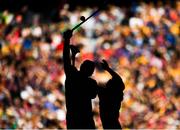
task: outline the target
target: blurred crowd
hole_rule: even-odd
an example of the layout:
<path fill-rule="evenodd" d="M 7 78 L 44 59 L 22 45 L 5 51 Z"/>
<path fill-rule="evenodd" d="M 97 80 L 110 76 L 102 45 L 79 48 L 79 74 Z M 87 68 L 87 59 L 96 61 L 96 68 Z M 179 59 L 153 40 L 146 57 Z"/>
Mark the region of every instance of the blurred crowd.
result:
<path fill-rule="evenodd" d="M 76 59 L 76 66 L 79 66 L 83 60 L 88 59 L 96 61 L 100 61 L 105 58 L 112 68 L 121 75 L 126 87 L 124 93 L 124 98 L 120 112 L 120 121 L 123 128 L 148 128 L 171 129 L 180 129 L 180 2 L 175 0 L 174 5 L 157 2 L 156 5 L 152 3 L 142 3 L 133 4 L 129 7 L 121 7 L 110 5 L 93 17 L 74 32 L 73 38 L 71 39 L 71 43 L 78 46 L 81 52 Z M 19 12 L 12 13 L 7 10 L 0 12 L 0 128 L 4 128 L 8 129 L 17 128 L 29 129 L 36 128 L 58 128 L 66 129 L 66 114 L 64 90 L 64 82 L 65 78 L 63 69 L 62 56 L 62 50 L 63 46 L 62 33 L 68 28 L 72 28 L 79 22 L 82 15 L 87 17 L 98 8 L 78 7 L 74 10 L 69 11 L 69 6 L 65 5 L 58 13 L 56 17 L 56 22 L 50 19 L 46 19 L 40 14 L 30 11 L 27 6 L 23 7 Z M 102 71 L 101 68 L 97 68 L 93 76 L 99 84 L 106 82 L 110 77 L 107 73 Z M 102 127 L 99 115 L 98 97 L 93 102 L 93 107 L 94 119 L 99 130 Z"/>

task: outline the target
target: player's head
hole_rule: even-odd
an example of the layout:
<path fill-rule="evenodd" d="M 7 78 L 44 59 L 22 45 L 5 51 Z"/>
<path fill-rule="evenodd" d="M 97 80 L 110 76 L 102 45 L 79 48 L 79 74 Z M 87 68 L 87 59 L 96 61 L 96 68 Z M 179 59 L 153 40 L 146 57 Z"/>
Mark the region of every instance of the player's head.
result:
<path fill-rule="evenodd" d="M 86 60 L 81 64 L 80 69 L 80 73 L 81 71 L 84 75 L 88 76 L 91 76 L 93 74 L 95 67 L 95 63 L 94 62 L 89 60 Z"/>

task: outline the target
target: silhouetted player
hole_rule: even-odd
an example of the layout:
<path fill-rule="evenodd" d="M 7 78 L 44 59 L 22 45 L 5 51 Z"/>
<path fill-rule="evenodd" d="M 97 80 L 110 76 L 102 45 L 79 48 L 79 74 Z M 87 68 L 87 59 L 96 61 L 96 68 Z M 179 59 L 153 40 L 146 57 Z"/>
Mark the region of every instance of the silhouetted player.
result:
<path fill-rule="evenodd" d="M 66 104 L 67 112 L 66 118 L 67 120 L 67 128 L 70 129 L 81 129 L 79 128 L 88 129 L 95 129 L 95 124 L 93 120 L 92 108 L 91 99 L 95 98 L 96 97 L 96 93 L 97 85 L 96 81 L 90 78 L 90 77 L 94 71 L 95 66 L 94 62 L 87 60 L 82 63 L 80 67 L 80 71 L 78 71 L 74 65 L 73 54 L 71 59 L 70 53 L 70 39 L 72 35 L 72 31 L 70 30 L 69 30 L 64 33 L 64 45 L 63 54 L 64 68 L 66 76 L 65 87 Z M 73 51 L 73 47 L 72 49 L 71 51 Z"/>
<path fill-rule="evenodd" d="M 111 74 L 112 78 L 108 81 L 105 88 L 99 88 L 98 94 L 100 102 L 99 101 L 100 109 L 100 115 L 102 123 L 104 129 L 121 129 L 121 126 L 119 120 L 118 122 L 119 114 L 119 110 L 121 106 L 121 103 L 123 99 L 123 91 L 125 88 L 124 84 L 120 76 L 109 67 L 108 63 L 104 60 L 103 60 L 101 64 L 103 69 L 107 71 Z"/>

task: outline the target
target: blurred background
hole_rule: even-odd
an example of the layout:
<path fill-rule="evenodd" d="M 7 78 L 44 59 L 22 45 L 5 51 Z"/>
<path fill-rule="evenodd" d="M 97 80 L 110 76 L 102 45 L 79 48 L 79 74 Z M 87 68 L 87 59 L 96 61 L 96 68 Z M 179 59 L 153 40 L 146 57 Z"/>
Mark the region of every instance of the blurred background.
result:
<path fill-rule="evenodd" d="M 111 67 L 120 74 L 125 84 L 124 97 L 120 111 L 120 120 L 123 129 L 139 128 L 174 129 L 180 129 L 180 1 L 176 0 L 126 0 L 126 2 L 118 0 L 111 1 L 97 14 L 75 31 L 71 43 L 78 46 L 81 52 L 76 59 L 76 66 L 79 67 L 83 60 L 88 59 L 100 62 L 103 58 L 107 60 Z M 0 0 L 0 128 L 13 129 L 22 128 L 26 129 L 41 128 L 58 128 L 66 129 L 66 122 L 65 117 L 66 115 L 64 89 L 64 83 L 65 77 L 63 69 L 62 54 L 63 43 L 62 38 L 62 33 L 68 28 L 72 28 L 79 22 L 82 15 L 87 17 L 101 5 L 102 0 L 42 0 Z M 107 81 L 110 77 L 107 73 L 97 68 L 93 76 L 99 84 Z M 101 129 L 102 127 L 99 115 L 98 97 L 93 102 L 93 111 L 97 129 Z"/>

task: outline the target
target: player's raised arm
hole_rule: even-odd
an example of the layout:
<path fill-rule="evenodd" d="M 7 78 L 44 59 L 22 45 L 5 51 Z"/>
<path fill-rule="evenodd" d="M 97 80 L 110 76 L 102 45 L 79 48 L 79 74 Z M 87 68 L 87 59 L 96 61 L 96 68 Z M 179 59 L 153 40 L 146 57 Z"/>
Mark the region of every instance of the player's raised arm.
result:
<path fill-rule="evenodd" d="M 101 64 L 103 69 L 107 71 L 111 74 L 112 77 L 119 77 L 120 79 L 120 76 L 114 71 L 110 68 L 106 60 L 102 60 Z"/>
<path fill-rule="evenodd" d="M 112 70 L 109 66 L 106 60 L 102 60 L 101 64 L 103 69 L 107 71 L 111 74 L 113 80 L 119 81 L 121 84 L 123 91 L 125 87 L 121 77 L 120 78 L 119 74 Z"/>
<path fill-rule="evenodd" d="M 68 31 L 65 31 L 63 35 L 64 41 L 63 54 L 63 58 L 64 68 L 65 74 L 68 74 L 69 71 L 71 66 L 70 49 L 70 39 L 72 36 L 72 31 L 70 30 L 66 30 Z"/>

